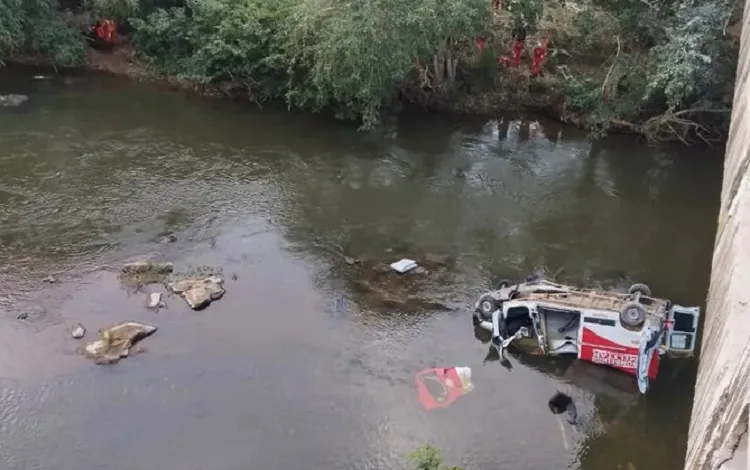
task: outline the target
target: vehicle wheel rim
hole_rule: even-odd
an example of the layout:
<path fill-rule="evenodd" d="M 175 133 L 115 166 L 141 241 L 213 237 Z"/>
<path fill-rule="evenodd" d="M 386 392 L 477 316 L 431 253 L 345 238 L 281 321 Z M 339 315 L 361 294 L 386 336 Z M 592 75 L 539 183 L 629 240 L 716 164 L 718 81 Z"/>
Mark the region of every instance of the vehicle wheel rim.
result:
<path fill-rule="evenodd" d="M 484 301 L 481 305 L 481 308 L 484 314 L 490 314 L 491 313 L 493 308 L 492 304 L 488 301 Z"/>
<path fill-rule="evenodd" d="M 634 322 L 639 320 L 640 316 L 640 312 L 636 309 L 628 309 L 626 312 L 626 318 L 631 321 Z"/>

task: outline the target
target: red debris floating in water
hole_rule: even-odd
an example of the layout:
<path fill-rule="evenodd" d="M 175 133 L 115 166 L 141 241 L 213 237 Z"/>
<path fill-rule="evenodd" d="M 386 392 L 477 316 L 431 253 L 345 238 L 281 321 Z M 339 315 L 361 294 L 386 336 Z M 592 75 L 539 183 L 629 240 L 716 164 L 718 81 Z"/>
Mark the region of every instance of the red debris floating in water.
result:
<path fill-rule="evenodd" d="M 471 369 L 467 367 L 452 367 L 448 368 L 436 368 L 426 369 L 416 374 L 415 380 L 419 399 L 421 403 L 426 410 L 432 410 L 438 408 L 443 408 L 448 406 L 460 397 L 470 392 L 473 388 L 471 381 Z"/>

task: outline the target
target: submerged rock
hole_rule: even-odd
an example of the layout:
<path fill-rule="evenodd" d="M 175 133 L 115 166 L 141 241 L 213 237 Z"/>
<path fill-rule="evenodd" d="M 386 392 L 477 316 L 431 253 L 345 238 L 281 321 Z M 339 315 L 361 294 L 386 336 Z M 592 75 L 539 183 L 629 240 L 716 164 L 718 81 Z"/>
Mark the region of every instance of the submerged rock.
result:
<path fill-rule="evenodd" d="M 125 263 L 122 268 L 122 272 L 126 274 L 168 274 L 174 271 L 174 263 L 168 262 L 135 261 L 137 262 L 133 262 Z"/>
<path fill-rule="evenodd" d="M 166 244 L 173 243 L 177 241 L 177 235 L 171 232 L 168 232 L 162 236 L 161 240 L 160 240 L 162 244 Z"/>
<path fill-rule="evenodd" d="M 173 264 L 169 262 L 136 261 L 124 264 L 121 269 L 120 280 L 127 286 L 137 288 L 144 285 L 164 282 L 169 274 L 174 270 Z"/>
<path fill-rule="evenodd" d="M 10 94 L 6 95 L 0 95 L 0 107 L 15 107 L 19 106 L 28 100 L 28 96 L 19 94 Z"/>
<path fill-rule="evenodd" d="M 211 276 L 210 277 L 199 279 L 186 279 L 173 282 L 169 284 L 169 288 L 175 293 L 183 297 L 192 309 L 199 309 L 205 307 L 213 301 L 219 299 L 224 295 L 225 291 L 223 287 L 224 281 L 220 276 Z"/>
<path fill-rule="evenodd" d="M 450 265 L 452 262 L 452 256 L 445 254 L 428 253 L 423 256 L 420 264 L 434 267 L 439 266 L 444 267 Z"/>
<path fill-rule="evenodd" d="M 128 356 L 133 345 L 142 339 L 156 332 L 158 328 L 154 326 L 132 321 L 128 321 L 119 323 L 110 327 L 99 330 L 99 338 L 87 344 L 84 349 L 84 354 L 98 364 L 110 364 L 119 361 L 120 359 Z"/>
<path fill-rule="evenodd" d="M 79 339 L 83 337 L 85 335 L 86 331 L 83 325 L 79 323 L 76 323 L 73 327 L 71 331 L 71 334 L 74 339 Z"/>

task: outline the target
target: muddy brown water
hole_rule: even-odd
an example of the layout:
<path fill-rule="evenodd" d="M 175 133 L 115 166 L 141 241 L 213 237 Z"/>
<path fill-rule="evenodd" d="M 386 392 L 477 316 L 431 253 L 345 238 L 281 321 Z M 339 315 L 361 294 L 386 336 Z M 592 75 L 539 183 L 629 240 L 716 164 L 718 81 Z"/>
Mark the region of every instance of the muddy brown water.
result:
<path fill-rule="evenodd" d="M 630 378 L 602 369 L 571 366 L 569 361 L 520 356 L 504 368 L 471 329 L 470 304 L 492 281 L 546 269 L 571 282 L 622 286 L 633 280 L 648 282 L 656 293 L 686 304 L 703 304 L 707 287 L 721 177 L 721 150 L 653 149 L 627 137 L 592 143 L 579 131 L 541 120 L 509 116 L 493 120 L 407 115 L 373 135 L 323 118 L 194 97 L 110 78 L 71 76 L 32 81 L 33 70 L 0 70 L 0 93 L 28 93 L 32 99 L 19 109 L 0 109 L 0 463 L 1 469 L 236 470 L 251 468 L 308 469 L 402 469 L 405 454 L 429 442 L 443 449 L 447 461 L 473 469 L 682 469 L 695 372 L 692 362 L 666 364 L 649 397 L 639 397 Z M 156 314 L 146 309 L 145 293 L 123 289 L 115 272 L 121 262 L 142 257 L 173 261 L 179 271 L 196 265 L 220 268 L 227 279 L 227 295 L 201 312 L 190 311 L 181 299 L 167 298 L 168 307 Z M 123 319 L 154 323 L 160 330 L 142 343 L 143 351 L 113 366 L 96 366 L 77 354 L 69 327 L 83 322 L 91 339 L 97 329 Z M 414 374 L 425 367 L 472 366 L 475 390 L 446 409 L 426 413 L 415 398 Z M 421 257 L 429 253 L 449 256 L 449 262 L 406 284 L 382 277 L 372 266 L 406 254 Z M 585 424 L 563 436 L 558 421 L 547 409 L 546 400 L 563 385 L 573 392 Z M 175 243 L 159 243 L 166 230 L 178 235 Z M 42 282 L 49 274 L 59 278 L 53 285 Z M 344 255 L 363 260 L 349 265 Z M 588 380 L 572 380 L 583 371 Z"/>

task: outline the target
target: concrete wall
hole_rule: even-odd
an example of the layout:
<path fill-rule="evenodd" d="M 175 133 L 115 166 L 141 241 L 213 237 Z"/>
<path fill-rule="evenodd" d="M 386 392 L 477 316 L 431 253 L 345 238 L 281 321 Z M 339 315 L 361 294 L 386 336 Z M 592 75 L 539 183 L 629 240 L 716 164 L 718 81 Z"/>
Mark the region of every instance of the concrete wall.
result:
<path fill-rule="evenodd" d="M 725 159 L 720 211 L 714 251 L 698 377 L 689 433 L 685 470 L 748 470 L 748 404 L 750 400 L 750 183 L 748 173 L 750 162 L 750 81 L 750 1 L 746 1 L 742 23 L 742 35 L 729 140 Z"/>

